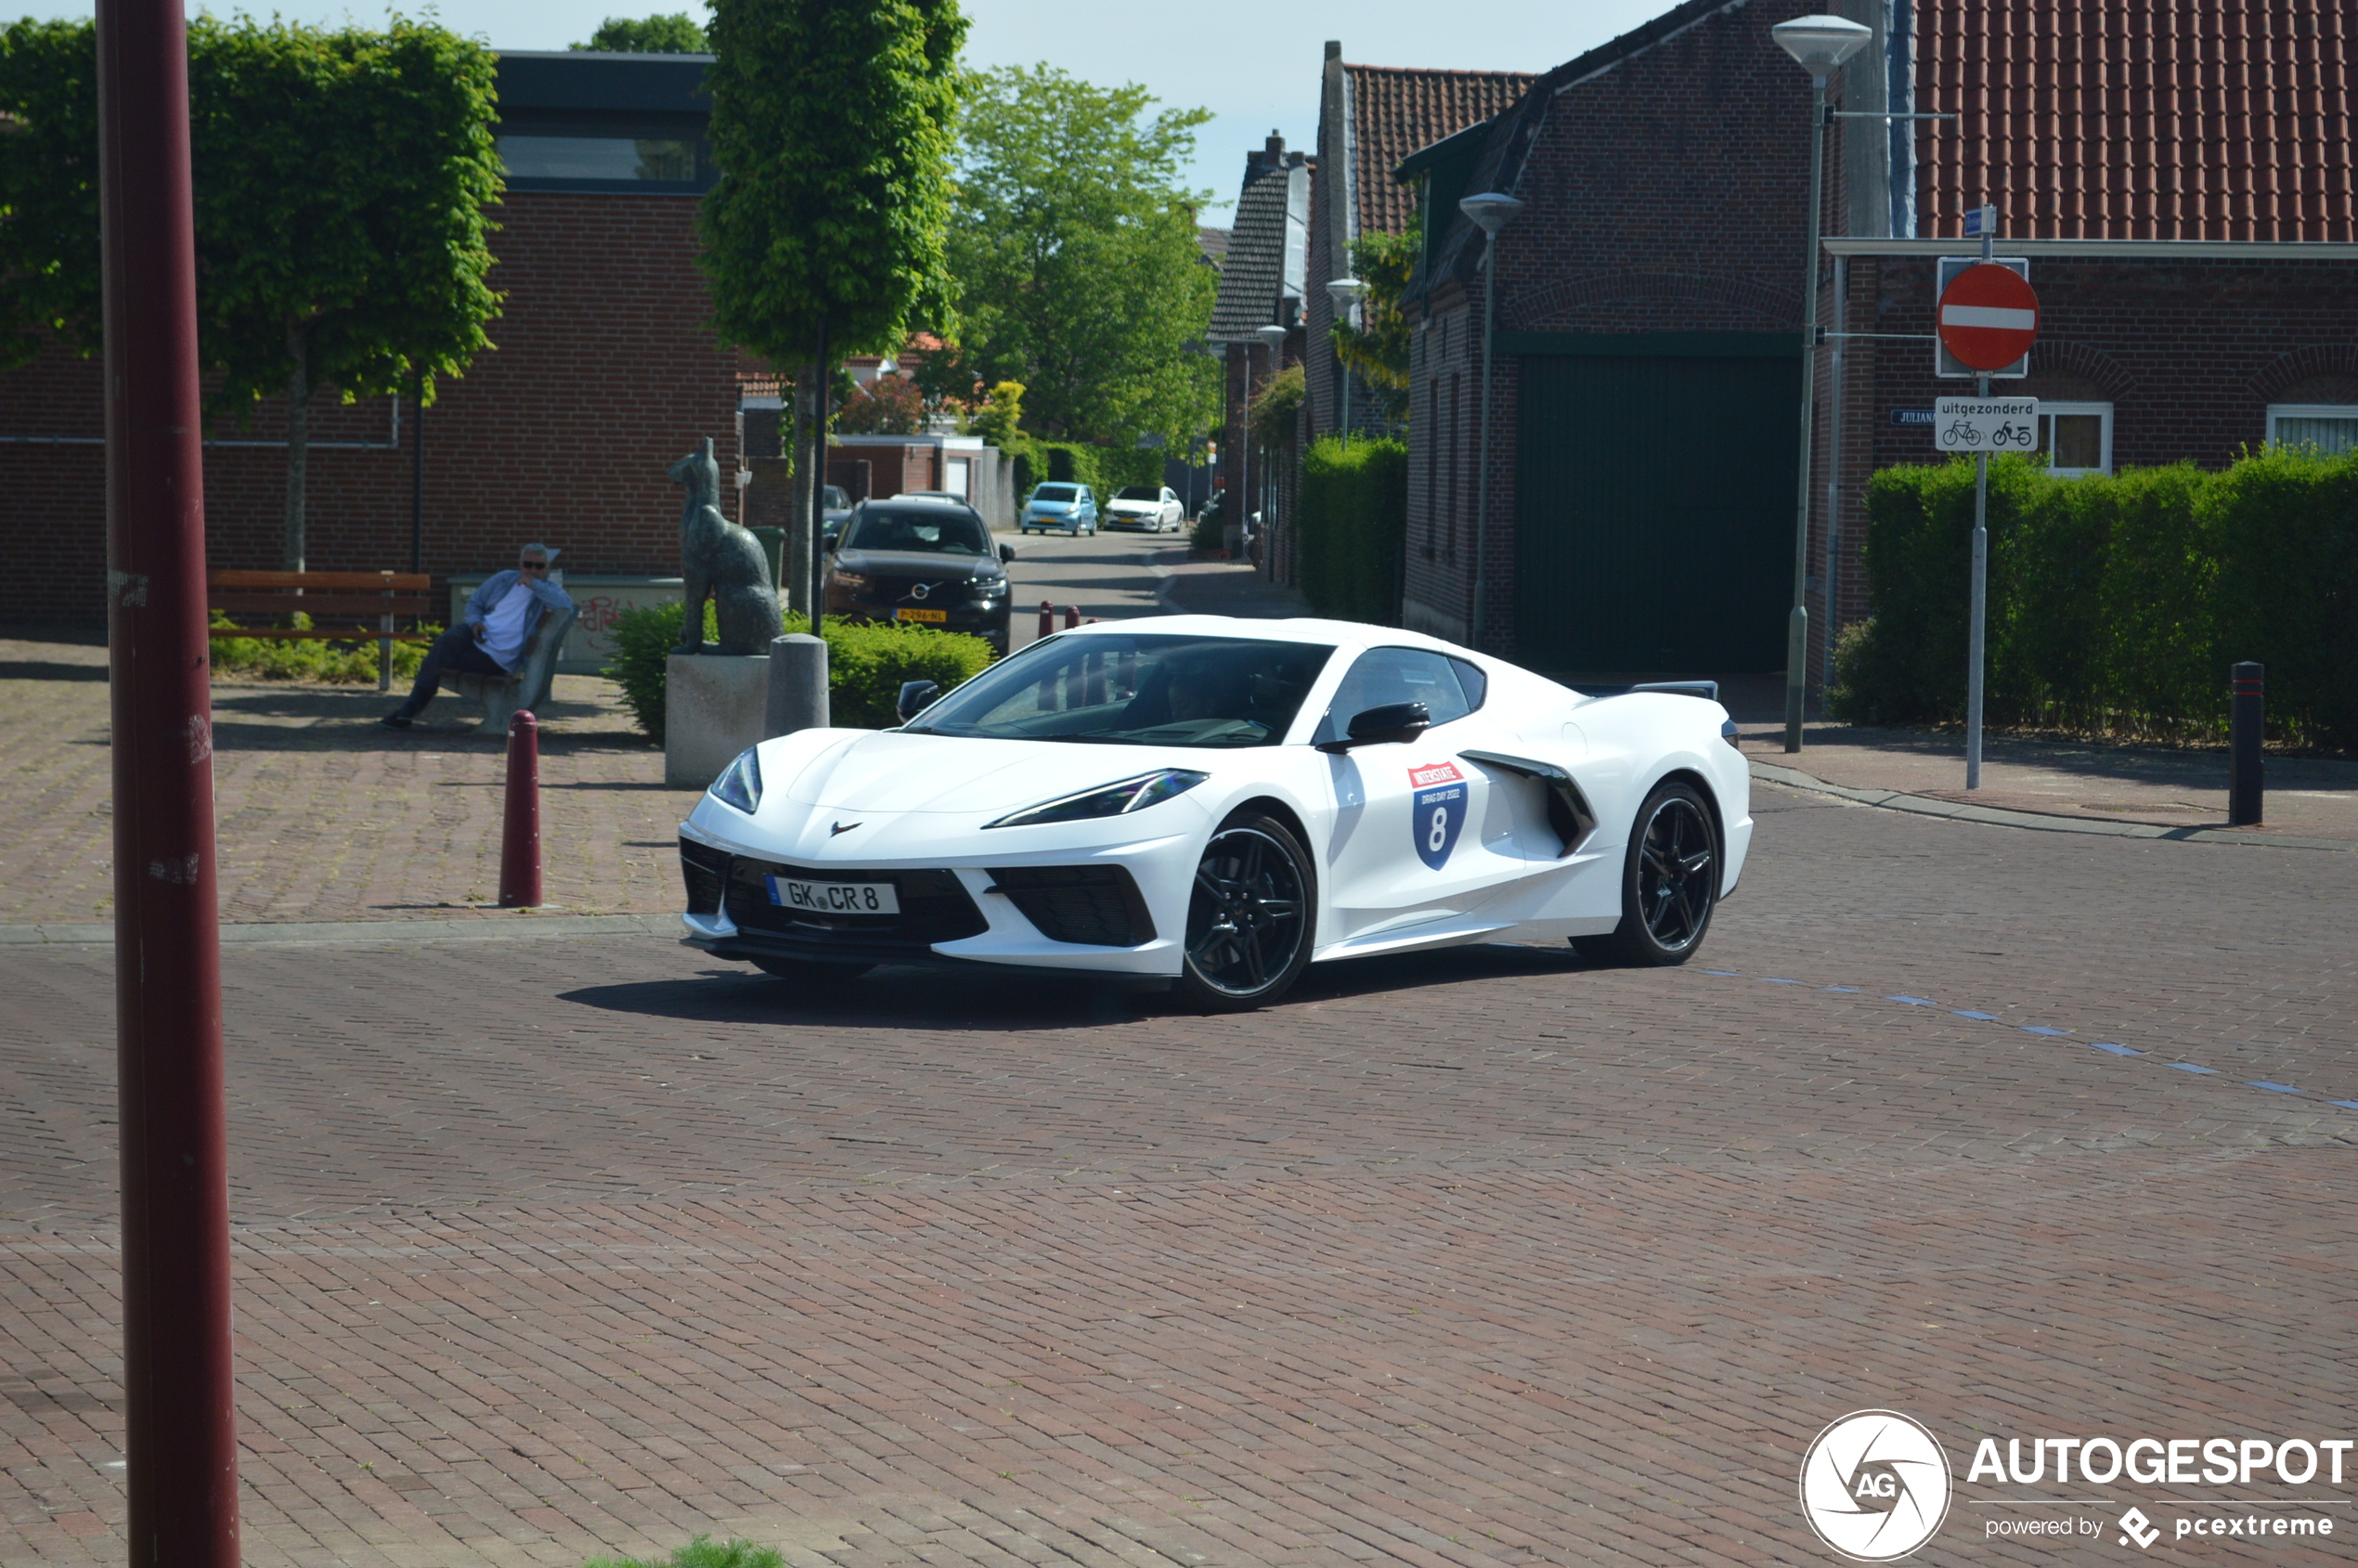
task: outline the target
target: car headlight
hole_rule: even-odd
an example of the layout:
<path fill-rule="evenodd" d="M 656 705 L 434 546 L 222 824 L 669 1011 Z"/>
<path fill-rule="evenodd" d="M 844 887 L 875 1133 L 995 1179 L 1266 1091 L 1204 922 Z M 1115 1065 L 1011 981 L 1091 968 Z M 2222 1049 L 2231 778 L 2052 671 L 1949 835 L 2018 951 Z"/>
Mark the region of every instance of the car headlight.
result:
<path fill-rule="evenodd" d="M 1131 813 L 1183 794 L 1204 782 L 1209 774 L 1186 770 L 1164 769 L 1042 803 L 984 824 L 988 828 L 1090 820 Z"/>
<path fill-rule="evenodd" d="M 711 785 L 708 793 L 717 799 L 748 815 L 756 811 L 761 796 L 763 784 L 756 749 L 749 748 L 739 755 Z"/>
<path fill-rule="evenodd" d="M 864 591 L 874 587 L 873 581 L 867 575 L 839 570 L 833 574 L 832 584 L 852 591 Z"/>
<path fill-rule="evenodd" d="M 980 598 L 995 598 L 1006 592 L 1008 588 L 1007 580 L 1003 577 L 973 579 L 969 586 L 974 596 Z"/>

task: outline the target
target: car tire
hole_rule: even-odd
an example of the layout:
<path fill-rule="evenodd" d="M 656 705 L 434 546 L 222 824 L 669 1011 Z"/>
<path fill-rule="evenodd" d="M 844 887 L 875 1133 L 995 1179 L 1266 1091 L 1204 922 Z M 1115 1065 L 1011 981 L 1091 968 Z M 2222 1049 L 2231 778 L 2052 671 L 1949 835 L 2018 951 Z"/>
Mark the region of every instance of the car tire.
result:
<path fill-rule="evenodd" d="M 873 968 L 875 965 L 864 963 L 836 963 L 758 955 L 750 960 L 758 969 L 771 977 L 807 986 L 848 982 Z"/>
<path fill-rule="evenodd" d="M 1198 861 L 1183 940 L 1177 991 L 1187 1004 L 1212 1012 L 1246 1011 L 1272 1003 L 1291 988 L 1309 961 L 1314 945 L 1316 900 L 1315 868 L 1289 827 L 1276 818 L 1249 809 L 1232 815 L 1211 836 Z"/>
<path fill-rule="evenodd" d="M 1676 780 L 1661 784 L 1647 797 L 1633 823 L 1623 875 L 1623 916 L 1613 933 L 1570 939 L 1574 951 L 1590 961 L 1639 966 L 1665 966 L 1684 964 L 1700 950 L 1716 909 L 1722 871 L 1717 825 L 1709 803 L 1694 786 Z"/>

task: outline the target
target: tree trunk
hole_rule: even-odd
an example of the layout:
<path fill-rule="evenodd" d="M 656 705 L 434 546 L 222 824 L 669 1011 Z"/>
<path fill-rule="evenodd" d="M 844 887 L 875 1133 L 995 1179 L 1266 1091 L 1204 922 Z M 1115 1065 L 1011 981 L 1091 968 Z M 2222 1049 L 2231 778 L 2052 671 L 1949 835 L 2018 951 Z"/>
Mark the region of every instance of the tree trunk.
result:
<path fill-rule="evenodd" d="M 806 522 L 812 514 L 813 465 L 803 443 L 810 424 L 812 375 L 807 366 L 797 368 L 789 407 L 789 428 L 783 450 L 791 459 L 784 570 L 785 581 L 779 586 L 790 610 L 808 615 L 810 603 L 811 538 Z"/>
<path fill-rule="evenodd" d="M 826 598 L 823 533 L 823 505 L 829 420 L 828 402 L 831 372 L 828 323 L 823 313 L 817 329 L 818 351 L 812 365 L 811 501 L 808 533 L 811 564 L 810 575 L 810 603 L 813 618 L 812 632 L 818 635 L 823 626 Z"/>
<path fill-rule="evenodd" d="M 287 382 L 288 412 L 288 447 L 284 523 L 285 570 L 299 572 L 305 569 L 305 495 L 307 473 L 307 406 L 311 389 L 307 362 L 307 333 L 299 323 L 290 318 L 287 328 L 288 348 L 293 364 Z"/>

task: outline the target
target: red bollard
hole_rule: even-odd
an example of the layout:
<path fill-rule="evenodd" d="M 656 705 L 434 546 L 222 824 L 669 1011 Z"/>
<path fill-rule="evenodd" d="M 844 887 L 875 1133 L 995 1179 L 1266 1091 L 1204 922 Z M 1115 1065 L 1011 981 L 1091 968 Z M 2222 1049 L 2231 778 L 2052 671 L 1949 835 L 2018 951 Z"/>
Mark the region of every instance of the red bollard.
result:
<path fill-rule="evenodd" d="M 1050 602 L 1043 599 L 1040 603 L 1037 639 L 1043 640 L 1052 635 L 1054 610 Z"/>
<path fill-rule="evenodd" d="M 1063 611 L 1063 623 L 1065 630 L 1074 628 L 1081 623 L 1076 606 L 1067 605 Z"/>
<path fill-rule="evenodd" d="M 503 908 L 538 907 L 543 901 L 538 775 L 538 721 L 530 710 L 517 710 L 510 720 L 504 822 L 498 905 Z"/>

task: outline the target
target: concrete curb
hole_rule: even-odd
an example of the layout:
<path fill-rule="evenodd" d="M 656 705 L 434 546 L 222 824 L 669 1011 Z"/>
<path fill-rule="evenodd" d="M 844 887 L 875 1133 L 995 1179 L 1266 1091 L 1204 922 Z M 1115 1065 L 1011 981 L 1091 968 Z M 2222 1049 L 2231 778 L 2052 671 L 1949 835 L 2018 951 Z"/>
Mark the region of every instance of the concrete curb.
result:
<path fill-rule="evenodd" d="M 2041 831 L 2183 842 L 2216 843 L 2347 852 L 2358 851 L 2358 842 L 2258 834 L 2228 829 L 2163 826 L 2157 824 L 2071 817 L 1964 804 L 1896 791 L 1855 788 L 1833 784 L 1795 770 L 1748 758 L 1753 777 L 1869 806 L 1949 819 Z"/>
<path fill-rule="evenodd" d="M 672 914 L 509 915 L 464 919 L 368 921 L 306 924 L 225 924 L 219 927 L 222 946 L 373 945 L 525 940 L 616 935 L 677 936 L 682 932 L 677 916 Z M 115 932 L 111 924 L 49 924 L 0 927 L 0 947 L 43 945 L 112 945 Z"/>

